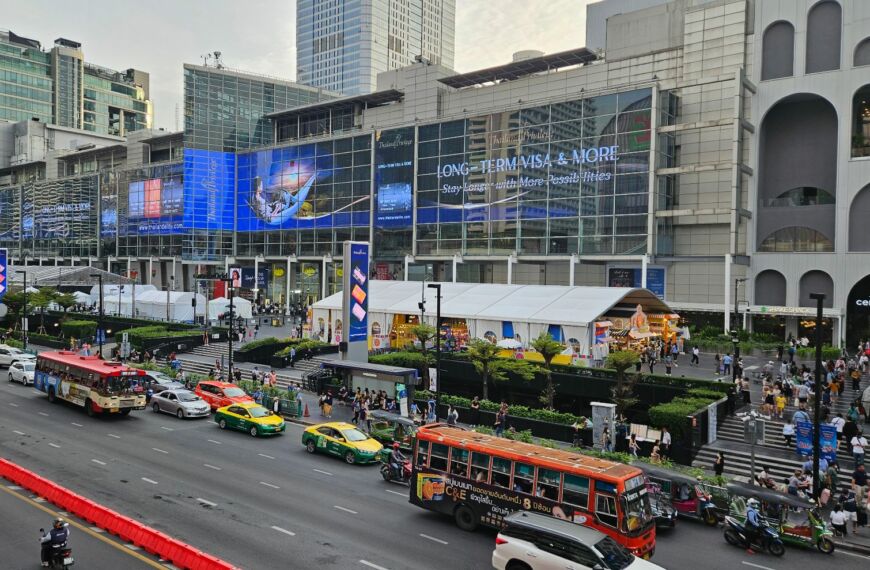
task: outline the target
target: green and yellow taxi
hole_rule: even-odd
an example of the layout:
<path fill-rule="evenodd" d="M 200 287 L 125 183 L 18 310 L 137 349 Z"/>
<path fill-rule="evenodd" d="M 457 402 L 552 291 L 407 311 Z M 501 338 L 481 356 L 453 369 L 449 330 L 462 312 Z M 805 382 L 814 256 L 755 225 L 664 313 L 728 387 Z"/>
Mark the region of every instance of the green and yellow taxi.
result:
<path fill-rule="evenodd" d="M 286 427 L 283 418 L 270 410 L 258 404 L 251 402 L 246 402 L 228 405 L 217 409 L 213 418 L 221 429 L 234 429 L 247 432 L 253 437 L 279 434 L 285 431 Z"/>
<path fill-rule="evenodd" d="M 360 463 L 369 463 L 377 461 L 379 453 L 383 447 L 381 443 L 372 438 L 352 424 L 341 422 L 329 422 L 312 426 L 303 431 L 302 442 L 309 453 L 321 452 L 341 457 L 349 464 Z"/>

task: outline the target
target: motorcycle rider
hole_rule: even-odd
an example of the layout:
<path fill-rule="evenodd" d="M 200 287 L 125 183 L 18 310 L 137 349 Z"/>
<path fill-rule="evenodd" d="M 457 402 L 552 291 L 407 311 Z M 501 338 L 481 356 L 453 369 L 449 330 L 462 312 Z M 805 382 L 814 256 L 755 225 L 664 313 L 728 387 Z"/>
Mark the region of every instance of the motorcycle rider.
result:
<path fill-rule="evenodd" d="M 390 457 L 390 466 L 396 478 L 401 481 L 404 480 L 404 466 L 406 459 L 400 450 L 400 444 L 394 441 Z"/>
<path fill-rule="evenodd" d="M 753 554 L 751 546 L 759 537 L 761 530 L 761 516 L 759 510 L 760 502 L 754 498 L 750 498 L 747 502 L 746 521 L 745 528 L 747 543 L 747 553 Z"/>
<path fill-rule="evenodd" d="M 52 527 L 49 531 L 44 533 L 40 540 L 42 545 L 41 554 L 42 567 L 48 567 L 53 548 L 59 547 L 68 542 L 70 533 L 68 524 L 62 518 L 56 518 L 53 522 Z"/>

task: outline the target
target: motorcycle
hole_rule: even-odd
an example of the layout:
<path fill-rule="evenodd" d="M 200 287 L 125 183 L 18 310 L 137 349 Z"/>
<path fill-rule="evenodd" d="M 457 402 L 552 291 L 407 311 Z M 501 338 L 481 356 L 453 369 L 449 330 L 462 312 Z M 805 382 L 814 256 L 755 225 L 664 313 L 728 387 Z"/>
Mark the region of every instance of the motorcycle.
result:
<path fill-rule="evenodd" d="M 749 543 L 745 526 L 732 516 L 726 516 L 724 536 L 727 542 L 734 546 L 739 546 L 743 548 L 750 548 L 762 552 L 766 550 L 771 554 L 778 557 L 783 555 L 785 551 L 785 547 L 778 533 L 771 528 L 765 523 L 760 526 L 758 539 L 761 544 Z"/>
<path fill-rule="evenodd" d="M 405 485 L 410 485 L 411 473 L 411 464 L 410 460 L 406 460 L 403 464 L 402 469 L 401 478 L 397 477 L 396 474 L 390 464 L 389 459 L 383 459 L 380 469 L 380 473 L 385 481 Z"/>
<path fill-rule="evenodd" d="M 57 545 L 51 545 L 48 555 L 48 567 L 54 569 L 66 570 L 75 563 L 74 559 L 72 556 L 72 551 L 67 542 Z M 40 535 L 41 537 L 45 535 L 44 529 L 40 529 Z"/>

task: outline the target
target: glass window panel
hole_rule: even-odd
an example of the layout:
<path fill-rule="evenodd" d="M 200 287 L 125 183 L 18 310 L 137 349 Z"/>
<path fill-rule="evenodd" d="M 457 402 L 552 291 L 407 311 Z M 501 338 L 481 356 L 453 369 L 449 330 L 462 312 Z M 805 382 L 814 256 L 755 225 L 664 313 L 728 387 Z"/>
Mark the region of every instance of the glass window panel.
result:
<path fill-rule="evenodd" d="M 564 474 L 564 484 L 562 496 L 562 501 L 569 504 L 584 510 L 588 510 L 589 498 L 589 479 L 585 477 L 569 474 Z"/>
<path fill-rule="evenodd" d="M 485 483 L 489 481 L 490 461 L 490 456 L 479 452 L 474 452 L 472 455 L 472 462 L 471 477 L 477 482 L 481 482 Z"/>
<path fill-rule="evenodd" d="M 454 447 L 451 451 L 451 465 L 450 474 L 467 478 L 468 472 L 468 466 L 469 452 L 470 451 Z"/>
<path fill-rule="evenodd" d="M 498 457 L 493 457 L 492 466 L 492 479 L 491 483 L 498 486 L 508 488 L 510 481 L 511 467 L 512 462 L 510 460 Z"/>
<path fill-rule="evenodd" d="M 647 109 L 651 107 L 652 94 L 650 89 L 647 88 L 641 89 L 618 93 L 618 102 L 620 111 L 643 109 Z"/>
<path fill-rule="evenodd" d="M 535 467 L 533 465 L 517 462 L 514 465 L 513 490 L 517 492 L 528 494 L 533 494 L 534 484 Z"/>

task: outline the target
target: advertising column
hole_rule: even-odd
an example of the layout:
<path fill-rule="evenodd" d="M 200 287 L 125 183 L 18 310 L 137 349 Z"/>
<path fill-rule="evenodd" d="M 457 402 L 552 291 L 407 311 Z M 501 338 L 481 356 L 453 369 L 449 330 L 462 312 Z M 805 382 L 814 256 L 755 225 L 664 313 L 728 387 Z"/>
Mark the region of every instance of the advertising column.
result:
<path fill-rule="evenodd" d="M 342 359 L 363 362 L 368 362 L 368 321 L 369 289 L 369 263 L 370 247 L 368 242 L 358 242 L 344 241 L 343 246 L 343 266 L 346 270 L 343 275 L 343 289 L 342 320 L 346 325 L 346 341 L 341 343 L 342 351 Z"/>

